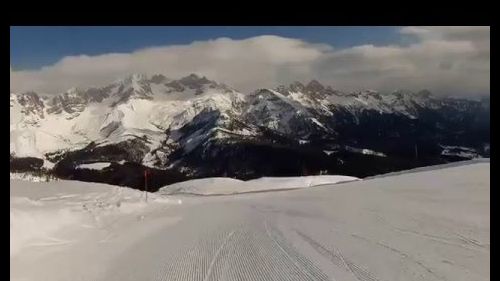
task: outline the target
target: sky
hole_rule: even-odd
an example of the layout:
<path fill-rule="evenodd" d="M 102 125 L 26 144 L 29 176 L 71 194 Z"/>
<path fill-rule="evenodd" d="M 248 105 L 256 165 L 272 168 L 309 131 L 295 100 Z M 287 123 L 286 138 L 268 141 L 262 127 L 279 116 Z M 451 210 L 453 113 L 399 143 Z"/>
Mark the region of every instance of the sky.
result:
<path fill-rule="evenodd" d="M 314 79 L 340 90 L 351 91 L 370 89 L 381 91 L 393 91 L 399 89 L 419 90 L 428 89 L 435 94 L 452 95 L 490 95 L 490 27 L 484 27 L 210 27 L 10 27 L 10 42 L 11 92 L 35 91 L 46 94 L 57 94 L 73 87 L 103 86 L 115 80 L 134 73 L 154 74 L 161 73 L 171 78 L 178 78 L 193 73 L 230 85 L 244 92 L 249 92 L 258 88 L 272 87 L 297 81 L 305 82 Z"/>

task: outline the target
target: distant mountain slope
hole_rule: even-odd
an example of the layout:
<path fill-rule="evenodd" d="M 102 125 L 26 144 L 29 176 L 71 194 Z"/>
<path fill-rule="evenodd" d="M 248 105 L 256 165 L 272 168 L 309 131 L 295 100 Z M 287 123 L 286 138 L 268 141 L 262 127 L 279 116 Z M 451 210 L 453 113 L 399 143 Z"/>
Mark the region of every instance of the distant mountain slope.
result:
<path fill-rule="evenodd" d="M 10 93 L 10 143 L 11 161 L 17 169 L 22 169 L 23 163 L 34 163 L 22 159 L 38 158 L 45 161 L 36 167 L 52 168 L 60 176 L 109 182 L 111 177 L 127 163 L 136 164 L 138 175 L 146 167 L 158 170 L 160 174 L 174 171 L 190 178 L 209 176 L 231 176 L 245 179 L 263 176 L 288 176 L 324 173 L 344 174 L 360 177 L 412 167 L 489 155 L 489 99 L 473 100 L 436 97 L 427 91 L 382 93 L 367 91 L 348 93 L 337 91 L 314 80 L 305 85 L 299 82 L 273 89 L 260 89 L 246 95 L 226 85 L 193 74 L 175 81 L 160 75 L 147 76 L 135 74 L 101 88 L 73 89 L 58 95 L 43 96 L 32 93 Z M 82 164 L 105 161 L 114 163 L 102 171 L 92 171 L 93 175 L 78 176 L 77 167 Z M 138 180 L 133 186 L 139 187 L 143 184 Z"/>

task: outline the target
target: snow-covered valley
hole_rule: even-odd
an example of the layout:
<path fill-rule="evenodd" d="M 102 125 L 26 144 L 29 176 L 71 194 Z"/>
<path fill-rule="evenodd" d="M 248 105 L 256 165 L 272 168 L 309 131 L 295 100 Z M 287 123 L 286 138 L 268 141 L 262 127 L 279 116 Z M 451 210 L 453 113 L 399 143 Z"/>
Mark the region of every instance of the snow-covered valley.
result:
<path fill-rule="evenodd" d="M 164 191 L 146 194 L 129 188 L 73 181 L 31 182 L 11 179 L 10 195 L 11 207 L 11 253 L 10 258 L 11 280 L 312 280 L 489 280 L 490 266 L 490 162 L 479 162 L 466 165 L 394 175 L 364 180 L 317 186 L 339 178 L 260 179 L 254 181 L 253 191 L 273 190 L 288 187 L 308 187 L 280 192 L 263 192 L 221 196 L 164 195 Z M 181 183 L 177 187 L 202 194 L 221 193 L 234 193 L 234 188 L 250 189 L 249 184 L 234 180 L 206 179 Z"/>

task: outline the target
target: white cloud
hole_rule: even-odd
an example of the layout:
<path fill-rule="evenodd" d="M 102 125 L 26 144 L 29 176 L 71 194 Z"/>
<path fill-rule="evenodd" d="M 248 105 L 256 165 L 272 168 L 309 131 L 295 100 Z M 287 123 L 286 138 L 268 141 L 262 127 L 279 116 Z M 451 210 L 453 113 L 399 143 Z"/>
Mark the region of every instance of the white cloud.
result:
<path fill-rule="evenodd" d="M 221 38 L 214 40 L 194 42 L 190 44 L 148 48 L 129 53 L 100 55 L 96 56 L 73 56 L 64 58 L 55 64 L 31 71 L 11 71 L 11 91 L 25 91 L 32 90 L 45 93 L 59 93 L 71 87 L 101 86 L 131 73 L 162 73 L 168 77 L 177 78 L 194 72 L 233 86 L 243 91 L 250 91 L 263 87 L 274 87 L 278 84 L 289 83 L 295 80 L 307 81 L 311 79 L 316 79 L 335 88 L 348 91 L 366 89 L 374 89 L 388 91 L 403 88 L 419 90 L 426 88 L 438 94 L 466 95 L 471 94 L 490 94 L 490 27 L 405 27 L 400 30 L 402 36 L 411 36 L 416 40 L 408 45 L 392 45 L 384 46 L 364 45 L 338 50 L 324 44 L 314 44 L 300 40 L 275 36 L 262 36 L 239 40 Z"/>

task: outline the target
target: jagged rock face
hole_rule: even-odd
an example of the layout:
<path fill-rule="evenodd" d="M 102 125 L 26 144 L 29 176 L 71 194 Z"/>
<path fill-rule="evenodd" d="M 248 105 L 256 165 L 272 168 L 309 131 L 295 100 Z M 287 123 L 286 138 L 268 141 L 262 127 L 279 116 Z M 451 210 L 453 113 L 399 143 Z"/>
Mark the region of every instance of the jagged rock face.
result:
<path fill-rule="evenodd" d="M 325 90 L 325 87 L 317 81 L 315 80 L 313 80 L 309 82 L 305 88 L 306 92 L 312 93 L 316 93 L 321 92 Z"/>
<path fill-rule="evenodd" d="M 203 87 L 203 86 L 207 84 L 211 84 L 215 83 L 209 80 L 205 77 L 200 77 L 195 74 L 192 74 L 188 76 L 180 79 L 179 82 L 184 85 L 191 89 L 198 89 Z"/>
<path fill-rule="evenodd" d="M 165 83 L 169 81 L 169 79 L 163 75 L 161 74 L 156 74 L 151 77 L 149 81 L 154 84 L 156 84 Z"/>
<path fill-rule="evenodd" d="M 20 95 L 17 96 L 17 101 L 18 103 L 22 108 L 21 112 L 26 115 L 34 115 L 38 116 L 41 118 L 45 117 L 44 116 L 44 109 L 45 105 L 41 99 L 36 93 L 32 92 L 30 92 Z M 11 101 L 11 107 L 13 106 Z"/>
<path fill-rule="evenodd" d="M 87 101 L 82 94 L 79 94 L 75 92 L 65 93 L 59 96 L 54 97 L 48 104 L 47 114 L 59 114 L 63 112 L 63 111 L 70 114 L 82 112 L 85 108 L 87 104 Z"/>
<path fill-rule="evenodd" d="M 223 84 L 193 74 L 175 81 L 162 75 L 132 75 L 102 88 L 72 89 L 62 94 L 49 97 L 40 97 L 35 93 L 11 94 L 11 154 L 44 159 L 54 163 L 59 174 L 67 177 L 75 173 L 75 166 L 88 162 L 104 161 L 116 163 L 124 162 L 164 170 L 181 172 L 191 177 L 231 175 L 242 178 L 278 175 L 293 175 L 323 171 L 359 176 L 477 156 L 489 156 L 489 98 L 478 101 L 435 97 L 429 91 L 382 93 L 371 91 L 345 93 L 337 91 L 314 80 L 305 85 L 299 82 L 273 89 L 261 89 L 248 94 L 243 94 Z M 124 164 L 117 165 L 105 175 L 123 174 Z M 98 173 L 83 173 L 79 171 L 78 175 L 96 180 Z"/>
<path fill-rule="evenodd" d="M 165 84 L 166 86 L 170 88 L 167 93 L 174 92 L 183 92 L 185 89 L 184 85 L 179 81 L 172 81 L 170 82 Z"/>
<path fill-rule="evenodd" d="M 109 97 L 109 93 L 110 87 L 106 87 L 102 88 L 90 88 L 85 90 L 75 89 L 77 88 L 71 89 L 64 93 L 53 97 L 48 99 L 47 106 L 47 114 L 60 114 L 63 112 L 76 116 L 81 112 L 85 110 L 86 106 L 90 103 L 98 103 L 102 102 L 105 98 Z"/>
<path fill-rule="evenodd" d="M 307 90 L 306 88 L 301 82 L 295 81 L 287 88 L 288 87 L 284 86 L 277 87 L 283 91 L 287 91 L 287 90 L 295 92 L 306 92 Z"/>

